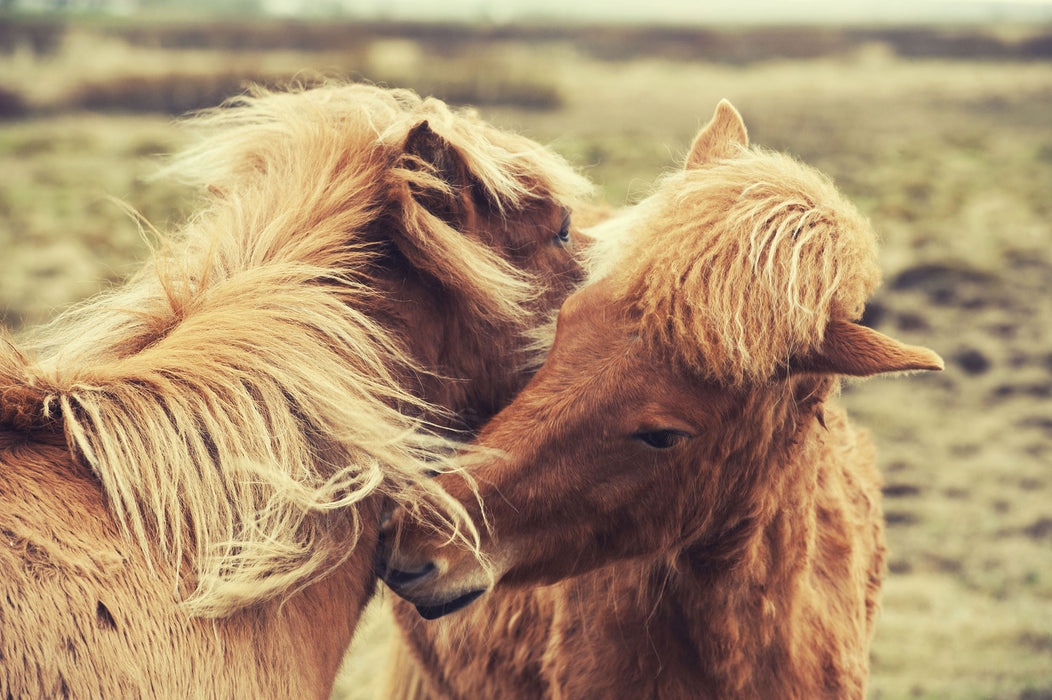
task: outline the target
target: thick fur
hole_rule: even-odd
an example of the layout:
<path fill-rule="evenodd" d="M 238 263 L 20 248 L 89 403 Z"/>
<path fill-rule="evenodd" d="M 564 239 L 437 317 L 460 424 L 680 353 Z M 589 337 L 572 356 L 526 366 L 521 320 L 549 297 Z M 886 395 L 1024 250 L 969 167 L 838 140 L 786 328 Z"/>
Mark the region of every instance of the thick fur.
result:
<path fill-rule="evenodd" d="M 496 131 L 468 113 L 454 113 L 438 101 L 368 86 L 334 84 L 283 93 L 256 92 L 194 119 L 204 138 L 170 167 L 172 172 L 203 187 L 199 212 L 178 235 L 162 240 L 152 261 L 127 285 L 66 314 L 18 347 L 0 342 L 0 517 L 2 578 L 0 696 L 71 694 L 78 696 L 236 694 L 300 697 L 325 694 L 371 584 L 381 497 L 435 515 L 449 537 L 474 527 L 428 475 L 447 468 L 456 433 L 493 414 L 523 384 L 532 327 L 543 322 L 579 277 L 572 253 L 552 244 L 569 207 L 589 188 L 560 158 L 524 138 Z"/>
<path fill-rule="evenodd" d="M 116 523 L 98 479 L 85 466 L 75 463 L 61 433 L 29 439 L 9 431 L 0 431 L 0 680 L 0 695 L 9 698 L 235 697 L 327 697 L 361 609 L 372 594 L 373 584 L 362 572 L 372 564 L 379 501 L 367 498 L 357 506 L 361 527 L 359 542 L 343 565 L 279 605 L 277 601 L 243 608 L 219 620 L 190 617 L 172 586 L 167 566 L 148 563 L 139 545 L 131 545 Z"/>
<path fill-rule="evenodd" d="M 665 178 L 652 198 L 594 231 L 590 281 L 563 304 L 551 353 L 528 387 L 484 428 L 477 443 L 501 456 L 471 467 L 492 533 L 483 533 L 482 550 L 492 560 L 496 587 L 467 608 L 431 623 L 422 621 L 409 603 L 393 602 L 414 674 L 415 698 L 863 698 L 885 556 L 879 480 L 872 444 L 835 403 L 840 376 L 942 367 L 938 356 L 852 324 L 878 277 L 874 233 L 824 177 L 784 156 L 746 148 L 744 126 L 729 104 L 722 104 L 713 122 L 698 136 L 684 172 Z M 479 587 L 472 560 L 396 512 L 400 538 L 387 563 L 393 571 L 417 571 L 428 561 L 441 576 L 390 585 L 413 603 L 429 606 Z M 439 476 L 481 523 L 482 513 L 457 474 Z"/>
<path fill-rule="evenodd" d="M 667 176 L 634 215 L 651 223 L 644 237 L 629 225 L 619 229 L 630 234 L 606 241 L 606 247 L 621 248 L 638 263 L 611 269 L 618 299 L 628 301 L 641 313 L 641 332 L 655 348 L 671 348 L 685 365 L 718 381 L 734 384 L 762 381 L 794 358 L 820 347 L 829 318 L 859 319 L 865 301 L 880 281 L 875 235 L 867 221 L 841 196 L 827 177 L 787 156 L 754 148 Z"/>
<path fill-rule="evenodd" d="M 828 408 L 823 429 L 815 422 L 807 450 L 785 465 L 774 484 L 760 481 L 763 470 L 776 467 L 767 460 L 753 466 L 750 485 L 734 484 L 743 477 L 731 468 L 710 488 L 753 499 L 720 536 L 695 532 L 693 537 L 645 556 L 626 559 L 601 553 L 599 567 L 547 586 L 520 588 L 529 578 L 498 587 L 465 610 L 434 621 L 424 621 L 405 601 L 392 601 L 405 648 L 387 672 L 400 680 L 391 698 L 668 698 L 674 700 L 693 698 L 863 698 L 868 674 L 868 649 L 875 625 L 886 563 L 879 478 L 869 437 L 848 425 L 841 410 Z M 678 472 L 658 487 L 660 507 L 679 514 L 704 495 L 695 486 L 683 484 Z M 756 424 L 744 421 L 740 434 L 727 434 L 728 441 L 748 440 Z M 576 523 L 559 522 L 563 529 L 585 539 Z M 506 520 L 497 513 L 489 514 L 496 529 Z M 767 424 L 778 413 L 755 416 Z"/>

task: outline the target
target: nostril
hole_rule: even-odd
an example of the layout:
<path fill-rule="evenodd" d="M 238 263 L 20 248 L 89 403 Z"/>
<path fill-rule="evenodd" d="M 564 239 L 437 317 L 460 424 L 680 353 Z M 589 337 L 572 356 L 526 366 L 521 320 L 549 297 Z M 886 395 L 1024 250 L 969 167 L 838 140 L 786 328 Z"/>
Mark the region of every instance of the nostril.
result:
<path fill-rule="evenodd" d="M 427 562 L 424 566 L 415 571 L 403 571 L 395 569 L 388 570 L 382 578 L 388 585 L 395 586 L 402 586 L 416 582 L 432 574 L 436 568 L 434 562 Z"/>

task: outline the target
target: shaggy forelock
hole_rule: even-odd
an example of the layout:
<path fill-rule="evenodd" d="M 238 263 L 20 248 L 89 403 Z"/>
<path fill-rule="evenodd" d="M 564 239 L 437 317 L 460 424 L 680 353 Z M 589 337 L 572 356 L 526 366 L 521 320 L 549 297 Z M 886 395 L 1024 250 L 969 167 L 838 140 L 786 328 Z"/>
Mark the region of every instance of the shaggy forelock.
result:
<path fill-rule="evenodd" d="M 653 195 L 619 223 L 609 225 L 594 254 L 593 275 L 609 275 L 616 279 L 620 297 L 637 312 L 642 336 L 700 374 L 725 383 L 764 382 L 793 357 L 818 348 L 830 319 L 858 319 L 866 299 L 879 282 L 875 235 L 867 221 L 839 193 L 828 178 L 784 155 L 753 148 L 703 168 L 681 171 L 665 177 Z"/>

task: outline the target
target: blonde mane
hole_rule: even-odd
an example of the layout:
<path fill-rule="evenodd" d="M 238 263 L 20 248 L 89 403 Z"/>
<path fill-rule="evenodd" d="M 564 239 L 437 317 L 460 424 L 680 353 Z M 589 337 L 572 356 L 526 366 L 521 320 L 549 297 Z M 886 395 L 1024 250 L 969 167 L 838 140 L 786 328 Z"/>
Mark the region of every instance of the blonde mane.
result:
<path fill-rule="evenodd" d="M 455 147 L 495 207 L 503 211 L 542 197 L 572 202 L 588 188 L 564 161 L 526 139 L 499 132 L 466 113 L 454 113 L 438 101 L 362 85 L 329 84 L 281 93 L 258 90 L 191 121 L 205 136 L 168 169 L 202 188 L 202 206 L 179 234 L 162 242 L 149 265 L 126 285 L 67 313 L 29 338 L 21 350 L 0 343 L 0 394 L 34 392 L 42 409 L 37 416 L 0 415 L 5 422 L 61 420 L 70 446 L 96 473 L 120 524 L 156 565 L 174 566 L 176 583 L 192 613 L 218 617 L 250 603 L 293 592 L 311 576 L 339 564 L 355 546 L 359 528 L 353 504 L 372 494 L 385 494 L 406 507 L 437 509 L 453 532 L 470 539 L 474 529 L 460 507 L 426 477 L 445 468 L 454 443 L 437 435 L 430 422 L 445 412 L 411 393 L 413 378 L 426 374 L 400 339 L 367 313 L 377 298 L 370 266 L 381 253 L 363 234 L 374 227 L 395 227 L 427 248 L 432 271 L 472 310 L 479 326 L 503 323 L 523 328 L 538 283 L 481 242 L 460 234 L 418 203 L 420 193 L 449 191 L 433 167 L 401 149 L 411 129 L 422 122 Z"/>
<path fill-rule="evenodd" d="M 640 319 L 641 335 L 655 347 L 674 348 L 674 358 L 704 375 L 725 383 L 765 382 L 794 357 L 818 348 L 830 319 L 853 320 L 860 317 L 865 301 L 880 280 L 875 234 L 868 223 L 823 174 L 784 155 L 756 148 L 742 149 L 734 155 L 665 176 L 653 195 L 625 217 L 594 232 L 599 241 L 591 253 L 592 277 L 612 276 L 622 299 L 630 300 Z"/>

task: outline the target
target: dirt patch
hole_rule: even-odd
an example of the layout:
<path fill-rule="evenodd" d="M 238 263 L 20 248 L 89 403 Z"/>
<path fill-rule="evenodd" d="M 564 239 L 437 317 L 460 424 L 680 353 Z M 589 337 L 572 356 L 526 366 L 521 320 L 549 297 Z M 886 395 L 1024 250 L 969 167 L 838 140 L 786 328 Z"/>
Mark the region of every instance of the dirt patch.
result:
<path fill-rule="evenodd" d="M 889 289 L 896 292 L 917 291 L 923 292 L 931 303 L 942 306 L 963 306 L 971 308 L 977 308 L 988 303 L 986 296 L 978 292 L 990 289 L 997 282 L 996 278 L 983 272 L 940 264 L 923 264 L 908 268 L 891 279 L 888 285 Z"/>
<path fill-rule="evenodd" d="M 919 494 L 921 489 L 915 485 L 904 483 L 888 483 L 883 488 L 883 492 L 886 497 L 891 498 L 899 498 L 915 496 Z"/>
<path fill-rule="evenodd" d="M 1052 518 L 1040 518 L 1030 525 L 1023 529 L 1023 533 L 1032 539 L 1039 540 L 1052 539 Z"/>
<path fill-rule="evenodd" d="M 918 522 L 918 518 L 914 513 L 902 511 L 891 510 L 885 512 L 885 519 L 888 526 L 893 527 L 914 525 Z"/>

